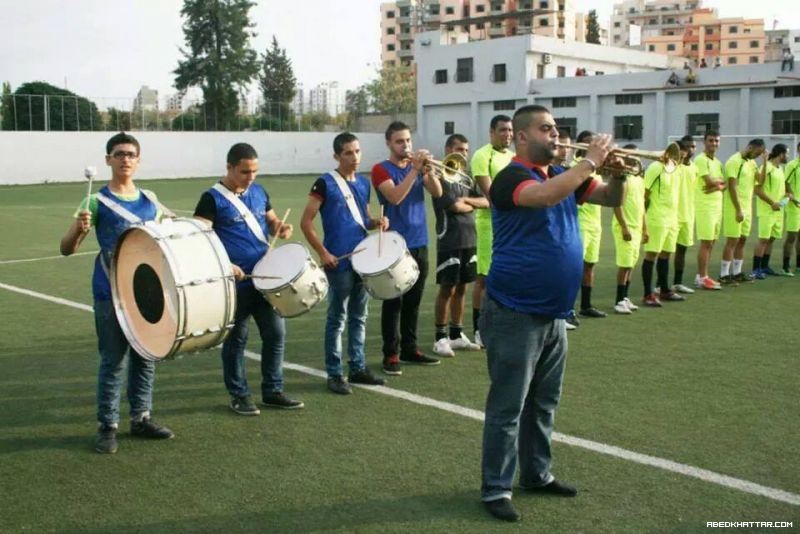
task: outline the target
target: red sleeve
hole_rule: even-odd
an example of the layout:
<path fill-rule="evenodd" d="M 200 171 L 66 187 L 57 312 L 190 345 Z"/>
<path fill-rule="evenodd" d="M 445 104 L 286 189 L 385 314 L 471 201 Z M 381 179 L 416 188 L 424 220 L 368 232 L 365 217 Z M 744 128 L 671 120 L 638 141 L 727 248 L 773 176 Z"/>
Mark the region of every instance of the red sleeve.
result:
<path fill-rule="evenodd" d="M 373 166 L 371 174 L 373 187 L 377 190 L 380 184 L 381 184 L 387 180 L 390 180 L 391 178 L 386 168 L 380 163 Z"/>
<path fill-rule="evenodd" d="M 519 183 L 515 188 L 512 195 L 513 202 L 514 206 L 519 206 L 519 197 L 523 189 L 530 185 L 538 184 L 536 180 L 530 179 L 531 180 L 526 180 Z"/>

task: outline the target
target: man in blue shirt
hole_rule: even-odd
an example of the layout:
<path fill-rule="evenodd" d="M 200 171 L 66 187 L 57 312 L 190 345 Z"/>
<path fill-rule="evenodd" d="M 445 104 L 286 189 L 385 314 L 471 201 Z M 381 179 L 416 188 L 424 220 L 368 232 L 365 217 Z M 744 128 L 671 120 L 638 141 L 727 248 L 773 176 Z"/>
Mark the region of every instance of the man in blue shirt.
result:
<path fill-rule="evenodd" d="M 567 348 L 565 320 L 571 309 L 581 281 L 583 252 L 578 226 L 577 206 L 584 202 L 619 207 L 625 194 L 624 178 L 613 178 L 607 183 L 592 178 L 592 174 L 604 162 L 612 147 L 610 136 L 594 136 L 582 160 L 570 169 L 560 172 L 549 165 L 555 155 L 558 132 L 553 116 L 543 106 L 529 105 L 516 110 L 513 121 L 517 157 L 497 175 L 490 191 L 494 234 L 492 264 L 487 280 L 479 327 L 486 345 L 488 367 L 491 384 L 486 401 L 482 464 L 482 499 L 487 510 L 496 518 L 517 522 L 521 517 L 511 504 L 512 486 L 518 459 L 520 464 L 520 485 L 525 491 L 575 497 L 577 489 L 555 479 L 551 473 L 551 437 L 555 410 L 559 402 Z"/>
<path fill-rule="evenodd" d="M 239 415 L 259 415 L 260 411 L 251 399 L 245 371 L 244 352 L 247 341 L 249 316 L 253 315 L 262 340 L 261 361 L 262 382 L 261 387 L 263 405 L 270 408 L 297 409 L 304 407 L 302 402 L 289 398 L 283 393 L 284 321 L 248 278 L 256 264 L 268 251 L 267 235 L 275 234 L 282 239 L 288 239 L 292 233 L 292 225 L 282 223 L 273 210 L 266 190 L 255 181 L 258 168 L 258 156 L 251 144 L 237 143 L 230 148 L 227 157 L 227 174 L 219 183 L 203 194 L 195 209 L 195 217 L 211 225 L 222 243 L 231 261 L 237 282 L 237 304 L 234 325 L 223 344 L 222 350 L 223 376 L 225 385 L 231 397 L 230 408 Z"/>
<path fill-rule="evenodd" d="M 366 236 L 368 230 L 388 227 L 388 218 L 372 218 L 369 210 L 370 184 L 368 179 L 357 173 L 361 158 L 361 150 L 358 137 L 346 131 L 336 136 L 333 142 L 334 158 L 338 164 L 336 169 L 318 178 L 312 187 L 301 221 L 301 228 L 309 244 L 317 253 L 329 281 L 328 306 L 324 346 L 328 390 L 340 394 L 349 394 L 353 392 L 348 382 L 369 385 L 384 385 L 384 380 L 373 375 L 366 365 L 364 345 L 369 296 L 360 276 L 353 270 L 350 257 L 341 257 L 353 253 L 356 247 Z M 342 368 L 342 335 L 346 320 L 348 324 L 348 341 L 349 373 L 348 380 L 344 379 Z M 312 220 L 320 213 L 324 232 L 324 240 L 320 240 Z"/>
<path fill-rule="evenodd" d="M 424 190 L 428 191 L 435 200 L 443 194 L 440 181 L 425 170 L 426 162 L 431 158 L 429 151 L 421 150 L 413 154 L 410 129 L 404 123 L 397 121 L 390 124 L 385 133 L 386 144 L 389 149 L 389 158 L 372 167 L 372 181 L 385 212 L 391 223 L 391 229 L 401 234 L 411 255 L 417 262 L 419 269 L 419 277 L 411 289 L 399 298 L 383 301 L 381 321 L 383 344 L 383 372 L 394 376 L 402 374 L 399 362 L 424 365 L 439 365 L 439 360 L 422 353 L 417 344 L 417 332 L 418 314 L 428 269 L 427 228 L 425 199 Z"/>

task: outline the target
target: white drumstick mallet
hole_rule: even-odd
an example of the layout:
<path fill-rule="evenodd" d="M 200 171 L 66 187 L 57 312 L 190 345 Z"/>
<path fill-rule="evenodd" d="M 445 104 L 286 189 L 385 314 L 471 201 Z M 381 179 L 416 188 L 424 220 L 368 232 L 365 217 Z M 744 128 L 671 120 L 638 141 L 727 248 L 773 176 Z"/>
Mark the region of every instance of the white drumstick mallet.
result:
<path fill-rule="evenodd" d="M 88 185 L 86 199 L 86 204 L 85 209 L 89 210 L 91 192 L 94 178 L 97 174 L 97 169 L 93 166 L 87 166 L 84 171 L 84 175 L 88 180 Z"/>
<path fill-rule="evenodd" d="M 380 257 L 382 253 L 382 249 L 383 229 L 382 222 L 379 226 L 378 250 L 378 257 Z M 383 222 L 382 221 L 384 213 L 384 207 L 381 203 L 380 210 L 380 216 L 379 221 Z"/>

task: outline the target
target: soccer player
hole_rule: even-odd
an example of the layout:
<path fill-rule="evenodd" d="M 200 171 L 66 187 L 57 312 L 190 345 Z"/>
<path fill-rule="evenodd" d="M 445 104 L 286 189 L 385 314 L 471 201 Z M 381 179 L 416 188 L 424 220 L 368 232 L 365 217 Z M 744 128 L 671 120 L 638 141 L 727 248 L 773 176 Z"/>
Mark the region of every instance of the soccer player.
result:
<path fill-rule="evenodd" d="M 211 226 L 223 245 L 232 263 L 236 281 L 236 308 L 234 325 L 223 343 L 221 354 L 224 384 L 230 396 L 229 408 L 239 415 L 256 416 L 261 412 L 252 400 L 246 376 L 244 353 L 248 337 L 248 325 L 250 317 L 254 319 L 262 341 L 261 354 L 261 392 L 263 405 L 269 408 L 288 409 L 300 409 L 304 407 L 303 402 L 290 398 L 283 393 L 283 370 L 285 322 L 247 277 L 268 249 L 267 235 L 272 234 L 284 239 L 291 237 L 293 229 L 292 224 L 283 224 L 274 211 L 267 191 L 255 181 L 258 169 L 258 154 L 250 144 L 236 143 L 229 149 L 226 159 L 226 176 L 202 195 L 195 209 L 194 216 Z"/>
<path fill-rule="evenodd" d="M 695 192 L 697 180 L 697 169 L 692 160 L 696 150 L 696 143 L 690 134 L 680 139 L 679 144 L 686 157 L 678 164 L 680 172 L 678 210 L 678 231 L 674 261 L 674 281 L 672 290 L 679 293 L 690 294 L 695 290 L 683 284 L 683 277 L 685 265 L 686 250 L 694 244 L 695 218 Z"/>
<path fill-rule="evenodd" d="M 508 165 L 514 156 L 514 152 L 510 148 L 513 137 L 512 119 L 505 115 L 496 115 L 490 121 L 489 142 L 474 153 L 470 165 L 472 174 L 482 193 L 488 199 L 492 181 L 499 171 Z M 477 274 L 473 289 L 473 325 L 475 336 L 475 343 L 483 347 L 478 328 L 478 324 L 480 313 L 480 305 L 484 290 L 485 280 L 491 264 L 492 246 L 492 232 L 491 215 L 488 209 L 478 209 L 475 213 L 475 217 L 477 241 Z"/>
<path fill-rule="evenodd" d="M 627 174 L 627 190 L 622 206 L 613 208 L 614 214 L 612 221 L 612 233 L 615 245 L 617 272 L 617 286 L 614 311 L 619 314 L 630 314 L 639 308 L 629 299 L 629 289 L 632 270 L 636 266 L 639 256 L 642 242 L 647 242 L 647 234 L 645 218 L 645 205 L 644 182 L 642 177 L 636 174 Z M 629 144 L 622 147 L 626 149 L 636 149 L 636 144 Z"/>
<path fill-rule="evenodd" d="M 795 249 L 796 259 L 796 272 L 800 275 L 800 239 L 798 239 L 798 232 L 800 232 L 800 143 L 797 147 L 798 157 L 789 162 L 785 167 L 786 181 L 786 191 L 789 202 L 786 207 L 786 227 L 787 233 L 783 249 L 783 274 L 789 276 L 793 275 L 790 266 L 791 253 L 793 248 Z"/>
<path fill-rule="evenodd" d="M 784 144 L 779 143 L 774 146 L 759 171 L 755 188 L 758 223 L 758 235 L 759 241 L 755 249 L 753 261 L 754 276 L 758 279 L 764 279 L 769 275 L 779 274 L 768 266 L 774 240 L 781 237 L 783 232 L 784 207 L 788 201 L 785 188 L 786 180 L 782 166 L 788 161 L 788 147 Z"/>
<path fill-rule="evenodd" d="M 578 206 L 578 219 L 584 255 L 583 272 L 581 287 L 580 307 L 579 314 L 584 317 L 597 318 L 607 317 L 606 313 L 592 306 L 591 300 L 594 278 L 594 267 L 599 260 L 600 245 L 602 236 L 602 214 L 600 205 L 584 203 Z M 589 143 L 595 134 L 589 131 L 582 131 L 577 138 L 577 143 Z M 584 157 L 584 151 L 577 151 L 572 163 L 573 167 L 578 165 Z M 595 172 L 592 179 L 602 184 L 602 178 Z"/>
<path fill-rule="evenodd" d="M 435 200 L 443 194 L 440 181 L 424 169 L 431 156 L 427 150 L 420 150 L 412 154 L 412 142 L 410 128 L 399 120 L 390 124 L 385 133 L 386 144 L 389 150 L 389 158 L 372 167 L 372 182 L 377 192 L 378 200 L 385 208 L 385 213 L 391 222 L 391 228 L 401 234 L 411 255 L 419 266 L 419 277 L 409 291 L 397 298 L 382 301 L 381 325 L 383 344 L 383 370 L 387 375 L 402 375 L 401 363 L 432 366 L 440 363 L 439 359 L 426 356 L 417 346 L 417 331 L 419 310 L 428 270 L 428 242 L 425 197 L 426 189 Z"/>
<path fill-rule="evenodd" d="M 720 281 L 723 285 L 749 281 L 753 281 L 753 275 L 742 272 L 744 257 L 744 246 L 750 233 L 752 214 L 752 200 L 757 166 L 754 160 L 765 152 L 765 142 L 761 139 L 752 139 L 744 149 L 731 156 L 725 163 L 724 172 L 727 183 L 727 189 L 724 195 L 723 208 L 723 234 L 726 238 L 721 265 L 721 274 Z"/>
<path fill-rule="evenodd" d="M 720 235 L 722 219 L 722 192 L 725 186 L 721 161 L 715 157 L 719 147 L 720 137 L 717 131 L 707 130 L 704 135 L 704 151 L 694 159 L 694 163 L 697 170 L 697 188 L 695 192 L 695 214 L 697 238 L 700 242 L 697 261 L 698 267 L 698 272 L 695 278 L 695 287 L 710 290 L 720 290 L 722 286 L 708 275 L 711 253 L 716 242 Z"/>
<path fill-rule="evenodd" d="M 681 171 L 677 168 L 670 173 L 662 161 L 654 161 L 647 168 L 644 178 L 646 215 L 646 226 L 648 233 L 648 240 L 644 247 L 645 253 L 642 269 L 644 288 L 644 305 L 651 307 L 662 307 L 662 301 L 682 301 L 686 299 L 668 286 L 669 256 L 675 252 L 678 230 L 678 205 L 680 190 Z M 654 265 L 657 273 L 657 283 L 660 290 L 659 296 L 653 291 L 652 278 Z M 685 152 L 681 149 L 681 158 L 685 158 Z"/>
<path fill-rule="evenodd" d="M 388 228 L 388 219 L 373 218 L 370 213 L 369 202 L 371 189 L 369 180 L 357 172 L 361 159 L 361 150 L 358 138 L 350 132 L 337 134 L 333 142 L 334 159 L 337 163 L 337 168 L 323 175 L 313 184 L 301 221 L 301 228 L 310 246 L 317 252 L 329 283 L 327 319 L 325 329 L 324 350 L 328 390 L 338 394 L 352 394 L 350 383 L 382 386 L 386 381 L 373 375 L 365 363 L 365 332 L 369 296 L 360 276 L 353 270 L 350 258 L 336 258 L 352 253 L 370 229 Z M 346 321 L 348 326 L 348 339 L 349 373 L 346 381 L 343 375 L 342 360 L 342 336 Z M 321 216 L 325 239 L 321 241 L 312 223 L 318 212 Z"/>
<path fill-rule="evenodd" d="M 60 253 L 66 256 L 75 254 L 94 225 L 100 249 L 95 261 L 92 279 L 95 324 L 100 358 L 97 383 L 97 436 L 94 449 L 99 453 L 112 454 L 118 451 L 117 433 L 119 422 L 119 408 L 127 354 L 128 396 L 131 418 L 130 427 L 132 435 L 145 438 L 168 439 L 174 436 L 171 430 L 158 424 L 151 418 L 152 400 L 155 372 L 155 362 L 145 359 L 131 347 L 120 327 L 114 308 L 108 272 L 111 266 L 111 260 L 118 238 L 132 224 L 120 214 L 126 213 L 135 220 L 150 221 L 161 218 L 161 210 L 154 194 L 139 188 L 134 184 L 134 175 L 140 163 L 140 144 L 132 135 L 121 132 L 108 139 L 106 146 L 106 163 L 111 170 L 110 182 L 82 204 L 76 212 L 72 223 L 60 243 Z"/>
<path fill-rule="evenodd" d="M 474 213 L 477 208 L 489 208 L 488 200 L 479 192 L 476 184 L 469 185 L 462 181 L 441 180 L 443 195 L 433 201 L 436 219 L 437 251 L 436 281 L 439 286 L 435 304 L 435 342 L 432 351 L 439 356 L 451 357 L 455 355 L 454 350 L 480 350 L 479 346 L 469 340 L 463 330 L 466 286 L 476 280 L 476 238 Z M 453 134 L 446 140 L 445 154 L 459 153 L 468 161 L 469 147 L 467 138 L 460 134 Z M 448 313 L 450 321 L 448 330 Z"/>

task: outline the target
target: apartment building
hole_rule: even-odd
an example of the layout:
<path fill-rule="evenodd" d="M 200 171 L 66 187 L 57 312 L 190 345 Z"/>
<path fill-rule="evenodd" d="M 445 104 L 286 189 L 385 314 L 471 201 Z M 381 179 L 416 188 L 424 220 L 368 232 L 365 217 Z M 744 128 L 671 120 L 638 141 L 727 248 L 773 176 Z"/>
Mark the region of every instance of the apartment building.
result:
<path fill-rule="evenodd" d="M 767 42 L 765 52 L 765 61 L 768 62 L 782 61 L 784 50 L 789 49 L 799 63 L 800 61 L 800 29 L 782 29 L 780 30 L 767 30 L 766 33 Z"/>
<path fill-rule="evenodd" d="M 575 12 L 572 0 L 398 0 L 381 4 L 381 61 L 387 65 L 410 65 L 414 59 L 413 45 L 415 36 L 422 31 L 437 30 L 443 31 L 449 42 L 454 43 L 493 39 L 525 34 L 533 34 L 571 41 L 585 41 L 586 27 L 586 18 L 584 14 Z"/>
<path fill-rule="evenodd" d="M 701 8 L 701 0 L 626 0 L 621 3 L 615 4 L 612 12 L 609 44 L 613 46 L 642 48 L 641 38 L 668 35 L 681 35 L 685 26 L 691 23 L 694 10 Z M 632 42 L 631 24 L 640 29 L 640 33 L 634 33 L 633 37 L 640 42 Z"/>

